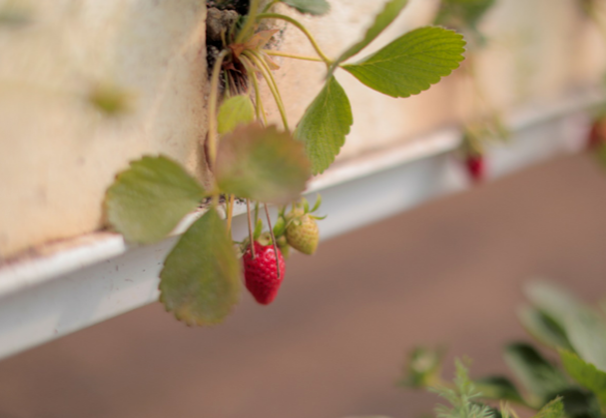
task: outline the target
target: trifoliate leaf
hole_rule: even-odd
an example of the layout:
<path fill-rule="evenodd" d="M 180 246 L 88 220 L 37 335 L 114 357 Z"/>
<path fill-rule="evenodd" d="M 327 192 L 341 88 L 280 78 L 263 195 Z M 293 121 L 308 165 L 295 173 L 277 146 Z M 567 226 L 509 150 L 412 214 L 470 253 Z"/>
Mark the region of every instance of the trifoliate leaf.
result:
<path fill-rule="evenodd" d="M 283 3 L 293 8 L 302 13 L 305 13 L 313 15 L 322 15 L 328 13 L 330 10 L 330 4 L 325 0 L 279 0 Z"/>
<path fill-rule="evenodd" d="M 606 408 L 606 372 L 598 369 L 591 363 L 586 362 L 574 353 L 566 350 L 561 350 L 560 353 L 562 363 L 565 369 L 572 378 L 582 386 L 592 391 L 597 397 L 603 408 Z"/>
<path fill-rule="evenodd" d="M 220 106 L 217 118 L 218 122 L 218 133 L 222 135 L 233 131 L 238 125 L 245 125 L 253 121 L 255 117 L 255 109 L 248 95 L 236 95 L 225 100 Z"/>
<path fill-rule="evenodd" d="M 375 53 L 354 64 L 343 65 L 343 68 L 352 74 L 360 81 L 372 89 L 393 97 L 407 97 L 428 89 L 442 77 L 448 75 L 459 66 L 459 62 L 464 59 L 463 55 L 465 43 L 461 34 L 439 27 L 424 27 L 412 31 L 402 36 Z"/>
<path fill-rule="evenodd" d="M 293 139 L 290 133 L 278 131 L 274 126 L 264 127 L 257 123 L 244 126 L 240 126 L 233 132 L 223 137 L 219 145 L 215 169 L 215 175 L 218 185 L 222 192 L 257 201 L 271 203 L 286 203 L 297 199 L 303 190 L 310 175 L 309 161 L 306 156 L 303 144 Z"/>
<path fill-rule="evenodd" d="M 211 325 L 220 323 L 232 310 L 240 296 L 240 265 L 225 225 L 212 207 L 185 232 L 167 257 L 160 275 L 160 300 L 165 306 L 167 310 L 173 312 L 176 318 L 190 325 Z"/>
<path fill-rule="evenodd" d="M 379 34 L 393 22 L 407 4 L 409 0 L 389 0 L 384 6 L 383 10 L 376 16 L 374 21 L 370 27 L 367 30 L 362 40 L 353 45 L 348 49 L 331 65 L 329 73 L 330 75 L 339 64 L 345 61 L 358 53 L 371 43 Z"/>
<path fill-rule="evenodd" d="M 325 86 L 307 109 L 295 131 L 294 136 L 305 143 L 305 149 L 311 162 L 313 175 L 321 173 L 330 166 L 339 152 L 345 141 L 345 136 L 349 133 L 353 120 L 350 102 L 344 90 L 334 77 L 330 77 Z"/>
<path fill-rule="evenodd" d="M 505 358 L 506 362 L 514 374 L 523 385 L 534 395 L 541 401 L 546 401 L 548 396 L 555 394 L 565 389 L 569 386 L 565 377 L 560 370 L 550 363 L 537 351 L 532 346 L 522 343 L 509 344 L 505 349 Z"/>
<path fill-rule="evenodd" d="M 105 201 L 108 221 L 113 228 L 124 236 L 127 241 L 142 243 L 150 243 L 161 240 L 170 232 L 187 213 L 195 209 L 205 194 L 203 188 L 177 163 L 163 156 L 154 157 L 146 156 L 139 160 L 131 162 L 130 168 L 118 174 L 116 179 L 107 191 Z"/>

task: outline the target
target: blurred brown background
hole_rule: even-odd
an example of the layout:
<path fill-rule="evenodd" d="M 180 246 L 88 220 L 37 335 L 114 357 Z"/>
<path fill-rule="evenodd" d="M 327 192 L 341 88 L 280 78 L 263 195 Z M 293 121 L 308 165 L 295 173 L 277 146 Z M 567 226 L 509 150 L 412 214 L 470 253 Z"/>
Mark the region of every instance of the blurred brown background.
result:
<path fill-rule="evenodd" d="M 165 313 L 157 303 L 0 362 L 0 417 L 5 418 L 162 418 L 174 417 L 323 418 L 376 414 L 415 418 L 433 409 L 435 396 L 394 387 L 407 351 L 416 345 L 449 345 L 448 374 L 452 369 L 452 357 L 466 355 L 474 359 L 472 375 L 505 371 L 499 347 L 511 338 L 526 338 L 514 315 L 522 300 L 520 285 L 532 277 L 546 277 L 568 286 L 585 299 L 594 300 L 606 294 L 606 175 L 585 155 L 557 159 L 472 191 L 436 201 L 380 223 L 323 243 L 315 257 L 293 256 L 287 265 L 287 277 L 277 301 L 268 307 L 257 306 L 247 294 L 234 315 L 224 325 L 211 329 L 187 328 Z"/>

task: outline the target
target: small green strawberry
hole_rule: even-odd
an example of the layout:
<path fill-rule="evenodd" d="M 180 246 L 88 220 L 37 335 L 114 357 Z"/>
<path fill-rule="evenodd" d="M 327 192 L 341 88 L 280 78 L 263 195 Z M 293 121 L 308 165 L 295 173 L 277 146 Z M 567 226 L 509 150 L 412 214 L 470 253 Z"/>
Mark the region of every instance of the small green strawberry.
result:
<path fill-rule="evenodd" d="M 314 218 L 309 213 L 305 213 L 304 209 L 295 209 L 287 215 L 287 225 L 285 234 L 288 244 L 295 249 L 305 254 L 310 255 L 315 252 L 319 241 L 319 230 Z"/>

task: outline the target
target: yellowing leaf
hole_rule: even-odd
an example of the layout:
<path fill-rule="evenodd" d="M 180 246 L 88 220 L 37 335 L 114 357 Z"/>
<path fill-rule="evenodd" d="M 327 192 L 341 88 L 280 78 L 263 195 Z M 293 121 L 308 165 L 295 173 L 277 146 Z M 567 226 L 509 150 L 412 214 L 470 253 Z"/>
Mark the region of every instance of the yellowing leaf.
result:
<path fill-rule="evenodd" d="M 130 168 L 118 174 L 116 179 L 106 193 L 105 204 L 109 223 L 115 230 L 124 235 L 126 240 L 141 243 L 150 243 L 161 240 L 170 232 L 187 213 L 195 209 L 205 194 L 203 188 L 177 163 L 163 156 L 153 157 L 147 156 L 131 163 Z"/>
<path fill-rule="evenodd" d="M 329 78 L 325 86 L 307 109 L 295 131 L 295 137 L 305 143 L 305 149 L 311 162 L 313 175 L 321 173 L 330 166 L 338 154 L 353 123 L 353 119 L 350 102 L 344 90 L 333 76 Z"/>
<path fill-rule="evenodd" d="M 233 131 L 237 126 L 247 124 L 253 121 L 255 117 L 255 109 L 248 95 L 236 95 L 225 100 L 220 106 L 217 118 L 218 120 L 218 132 L 222 135 Z"/>
<path fill-rule="evenodd" d="M 463 60 L 463 55 L 465 42 L 461 34 L 438 27 L 424 27 L 412 31 L 402 36 L 375 53 L 354 64 L 343 65 L 344 69 L 349 72 L 365 85 L 377 91 L 393 97 L 407 97 L 428 89 L 433 84 L 437 83 L 441 77 L 446 76 L 459 66 L 459 62 Z"/>
<path fill-rule="evenodd" d="M 290 133 L 278 131 L 274 126 L 264 127 L 257 123 L 253 123 L 239 128 L 223 137 L 219 145 L 215 168 L 215 176 L 219 187 L 222 192 L 257 201 L 271 203 L 286 203 L 298 198 L 305 188 L 306 182 L 310 176 L 309 161 L 306 156 L 303 145 L 293 139 Z"/>
<path fill-rule="evenodd" d="M 240 265 L 223 221 L 219 217 L 215 210 L 211 208 L 186 231 L 167 257 L 160 275 L 161 282 L 159 288 L 161 292 L 160 300 L 165 306 L 167 310 L 173 312 L 176 318 L 190 325 L 211 325 L 220 323 L 233 309 L 239 298 L 241 285 L 240 276 Z"/>

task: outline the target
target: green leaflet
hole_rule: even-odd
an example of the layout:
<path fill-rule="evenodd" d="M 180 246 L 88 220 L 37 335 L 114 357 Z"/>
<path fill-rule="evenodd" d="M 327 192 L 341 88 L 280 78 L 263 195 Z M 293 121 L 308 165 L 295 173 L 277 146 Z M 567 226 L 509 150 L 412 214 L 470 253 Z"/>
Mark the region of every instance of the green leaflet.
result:
<path fill-rule="evenodd" d="M 526 295 L 536 308 L 552 319 L 564 332 L 570 344 L 567 348 L 572 348 L 582 359 L 595 365 L 602 370 L 606 371 L 606 323 L 603 317 L 564 290 L 552 284 L 545 282 L 534 282 L 524 288 Z"/>
<path fill-rule="evenodd" d="M 153 157 L 147 156 L 130 163 L 130 168 L 118 174 L 116 179 L 107 191 L 105 201 L 108 221 L 113 228 L 124 236 L 127 241 L 142 243 L 151 243 L 160 240 L 173 230 L 180 220 L 189 212 L 196 209 L 200 201 L 205 195 L 203 188 L 177 163 L 163 156 Z"/>
<path fill-rule="evenodd" d="M 176 318 L 190 325 L 211 325 L 220 323 L 232 310 L 240 296 L 240 265 L 225 226 L 215 209 L 210 209 L 184 233 L 166 259 L 160 275 L 160 300 L 165 306 L 167 310 L 173 312 Z"/>
<path fill-rule="evenodd" d="M 279 0 L 283 3 L 293 8 L 302 13 L 305 13 L 313 15 L 322 15 L 328 13 L 330 10 L 330 4 L 325 0 Z"/>
<path fill-rule="evenodd" d="M 383 9 L 375 18 L 374 22 L 367 30 L 362 40 L 353 45 L 342 54 L 331 66 L 329 72 L 329 77 L 340 64 L 358 53 L 368 45 L 386 28 L 393 22 L 407 4 L 409 0 L 390 0 L 385 5 Z"/>
<path fill-rule="evenodd" d="M 524 286 L 524 293 L 531 303 L 536 308 L 552 319 L 560 328 L 565 329 L 565 323 L 568 313 L 577 311 L 583 307 L 583 303 L 581 302 L 572 295 L 554 284 L 544 281 L 535 281 Z"/>
<path fill-rule="evenodd" d="M 582 386 L 592 391 L 597 397 L 603 409 L 606 409 L 606 372 L 598 369 L 592 364 L 584 361 L 579 356 L 572 352 L 565 350 L 560 350 L 560 356 L 564 367 L 570 376 Z"/>
<path fill-rule="evenodd" d="M 393 97 L 408 97 L 430 88 L 432 84 L 439 82 L 440 78 L 449 74 L 459 66 L 459 62 L 464 59 L 463 55 L 465 43 L 461 34 L 439 27 L 422 27 L 405 34 L 375 53 L 354 64 L 343 65 L 344 69 L 349 72 L 365 85 L 377 91 Z"/>
<path fill-rule="evenodd" d="M 217 118 L 218 122 L 218 133 L 222 135 L 233 131 L 238 125 L 245 125 L 252 122 L 255 118 L 255 109 L 248 95 L 238 95 L 237 96 L 233 96 L 224 101 L 220 106 Z"/>
<path fill-rule="evenodd" d="M 321 173 L 330 166 L 339 152 L 345 141 L 345 136 L 349 133 L 353 120 L 350 102 L 344 90 L 332 75 L 322 90 L 306 110 L 294 133 L 295 138 L 304 142 L 307 155 L 311 163 L 312 173 L 317 174 Z"/>
<path fill-rule="evenodd" d="M 565 332 L 559 324 L 543 312 L 533 307 L 525 306 L 519 313 L 519 319 L 526 331 L 539 341 L 544 344 L 554 349 L 562 348 L 567 349 L 572 349 Z"/>
<path fill-rule="evenodd" d="M 599 315 L 590 308 L 586 308 L 576 312 L 573 312 L 566 318 L 565 327 L 570 341 L 574 349 L 583 360 L 593 364 L 601 370 L 606 371 L 606 326 L 603 316 Z"/>
<path fill-rule="evenodd" d="M 542 402 L 548 400 L 548 397 L 565 389 L 569 386 L 564 375 L 531 346 L 523 343 L 515 343 L 506 346 L 504 355 L 506 362 L 514 374 L 525 387 Z"/>
<path fill-rule="evenodd" d="M 218 186 L 222 192 L 227 193 L 261 202 L 283 204 L 297 199 L 305 188 L 306 182 L 310 176 L 309 162 L 305 154 L 304 148 L 300 142 L 293 139 L 290 133 L 278 131 L 275 126 L 264 127 L 257 123 L 253 123 L 248 125 L 239 127 L 231 133 L 224 136 L 219 145 L 215 168 L 215 175 Z"/>

